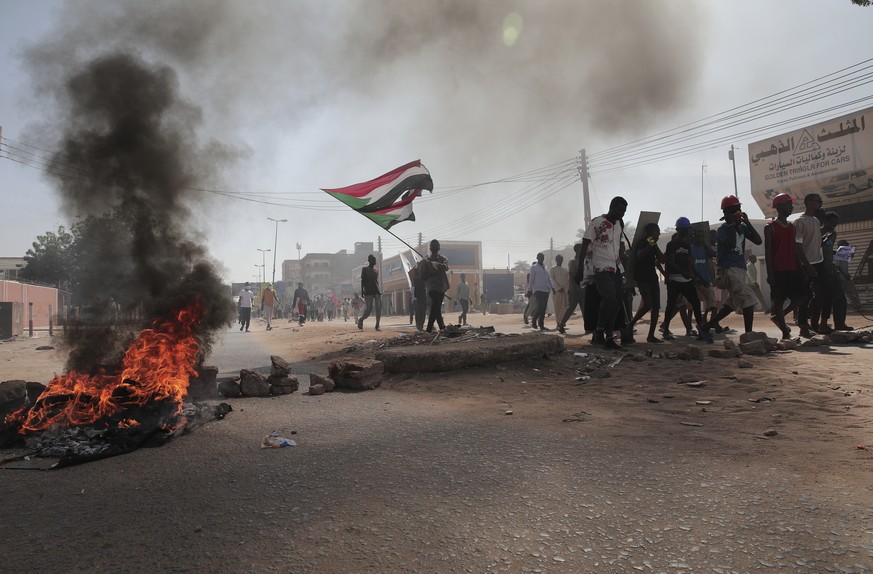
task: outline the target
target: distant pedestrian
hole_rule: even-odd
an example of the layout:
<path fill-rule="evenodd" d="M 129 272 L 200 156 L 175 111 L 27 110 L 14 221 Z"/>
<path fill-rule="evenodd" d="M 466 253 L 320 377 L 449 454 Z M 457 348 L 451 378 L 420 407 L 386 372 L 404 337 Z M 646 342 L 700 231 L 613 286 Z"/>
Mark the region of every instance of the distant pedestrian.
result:
<path fill-rule="evenodd" d="M 365 303 L 364 301 L 357 292 L 355 292 L 350 304 L 354 321 L 357 325 L 360 315 Z"/>
<path fill-rule="evenodd" d="M 250 288 L 250 283 L 246 282 L 244 287 L 239 296 L 240 318 L 241 325 L 240 327 L 240 331 L 249 331 L 251 317 L 252 305 L 254 294 Z"/>
<path fill-rule="evenodd" d="M 530 272 L 530 280 L 528 289 L 532 294 L 532 301 L 535 300 L 536 304 L 536 309 L 531 318 L 532 327 L 541 331 L 546 331 L 544 324 L 549 295 L 554 289 L 550 276 L 544 265 L 544 253 L 538 253 L 535 262 L 532 266 Z"/>
<path fill-rule="evenodd" d="M 559 326 L 567 308 L 569 295 L 570 283 L 570 277 L 567 268 L 562 266 L 564 260 L 563 255 L 559 254 L 555 256 L 555 265 L 550 268 L 549 272 L 554 291 L 553 298 L 556 322 Z"/>
<path fill-rule="evenodd" d="M 487 314 L 489 303 L 489 299 L 487 290 L 483 288 L 483 291 L 480 297 L 480 302 L 482 307 L 482 311 L 483 315 Z"/>
<path fill-rule="evenodd" d="M 361 291 L 365 301 L 366 307 L 363 314 L 358 320 L 357 325 L 360 331 L 363 329 L 363 321 L 375 310 L 375 330 L 380 331 L 380 324 L 382 304 L 381 299 L 381 292 L 379 287 L 378 270 L 375 269 L 376 259 L 371 253 L 368 257 L 368 266 L 363 268 L 361 272 Z"/>
<path fill-rule="evenodd" d="M 266 330 L 272 330 L 271 320 L 272 320 L 275 307 L 280 303 L 276 292 L 273 288 L 272 283 L 268 283 L 261 297 L 261 310 L 267 322 Z"/>
<path fill-rule="evenodd" d="M 466 274 L 461 272 L 459 283 L 457 287 L 455 299 L 461 307 L 461 313 L 458 321 L 459 325 L 467 325 L 467 316 L 470 304 L 470 291 L 469 286 L 466 281 Z"/>
<path fill-rule="evenodd" d="M 576 281 L 577 261 L 582 245 L 583 244 L 579 243 L 574 245 L 574 250 L 577 256 L 568 263 L 568 277 L 569 281 L 568 296 L 568 304 L 564 312 L 563 316 L 558 317 L 558 321 L 557 330 L 563 334 L 566 332 L 566 325 L 578 305 L 580 313 L 584 313 L 584 296 L 585 292 L 582 286 Z"/>
<path fill-rule="evenodd" d="M 296 306 L 298 314 L 298 323 L 301 327 L 305 323 L 307 312 L 307 305 L 310 301 L 309 295 L 302 282 L 299 282 L 292 299 L 292 308 Z"/>

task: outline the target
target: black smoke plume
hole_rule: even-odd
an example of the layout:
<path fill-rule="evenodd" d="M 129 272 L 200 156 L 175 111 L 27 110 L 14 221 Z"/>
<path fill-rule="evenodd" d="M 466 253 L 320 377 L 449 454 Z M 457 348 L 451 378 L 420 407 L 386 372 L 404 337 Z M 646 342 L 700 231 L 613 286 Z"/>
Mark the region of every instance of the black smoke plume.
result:
<path fill-rule="evenodd" d="M 169 67 L 150 64 L 131 53 L 115 53 L 93 59 L 68 75 L 56 95 L 61 111 L 61 143 L 50 170 L 69 213 L 92 216 L 83 223 L 78 268 L 77 301 L 82 311 L 82 325 L 69 331 L 72 348 L 67 368 L 82 371 L 117 360 L 134 333 L 155 319 L 166 319 L 196 297 L 205 308 L 205 317 L 198 328 L 198 336 L 207 351 L 213 331 L 230 320 L 233 311 L 228 295 L 189 223 L 195 187 L 206 174 L 211 163 L 227 160 L 214 146 L 201 147 L 195 131 L 202 118 L 198 108 L 180 98 L 177 76 Z"/>

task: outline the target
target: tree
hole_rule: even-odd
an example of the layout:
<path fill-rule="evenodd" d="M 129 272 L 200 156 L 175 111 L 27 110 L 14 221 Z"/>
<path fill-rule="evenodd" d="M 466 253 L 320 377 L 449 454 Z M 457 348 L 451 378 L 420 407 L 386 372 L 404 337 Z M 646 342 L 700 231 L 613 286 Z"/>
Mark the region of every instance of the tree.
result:
<path fill-rule="evenodd" d="M 871 2 L 873 2 L 873 0 L 851 0 L 853 4 L 866 7 L 871 5 Z"/>
<path fill-rule="evenodd" d="M 32 248 L 27 250 L 24 259 L 27 264 L 21 271 L 21 276 L 27 280 L 49 284 L 58 287 L 68 287 L 71 280 L 71 248 L 74 242 L 74 236 L 66 230 L 64 226 L 59 226 L 57 233 L 49 231 L 42 235 L 37 236 L 37 240 L 32 243 Z"/>
<path fill-rule="evenodd" d="M 530 269 L 530 263 L 524 260 L 517 260 L 511 270 L 512 271 L 518 273 L 527 273 Z"/>

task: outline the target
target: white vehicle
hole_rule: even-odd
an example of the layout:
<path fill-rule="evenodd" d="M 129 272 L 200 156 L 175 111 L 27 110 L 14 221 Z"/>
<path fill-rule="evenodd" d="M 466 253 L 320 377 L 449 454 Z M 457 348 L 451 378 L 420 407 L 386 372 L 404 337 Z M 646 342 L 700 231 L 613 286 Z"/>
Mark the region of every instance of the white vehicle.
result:
<path fill-rule="evenodd" d="M 861 190 L 873 188 L 873 173 L 869 173 L 865 170 L 856 170 L 831 177 L 826 184 L 821 187 L 822 194 L 829 198 L 833 198 L 853 195 Z"/>

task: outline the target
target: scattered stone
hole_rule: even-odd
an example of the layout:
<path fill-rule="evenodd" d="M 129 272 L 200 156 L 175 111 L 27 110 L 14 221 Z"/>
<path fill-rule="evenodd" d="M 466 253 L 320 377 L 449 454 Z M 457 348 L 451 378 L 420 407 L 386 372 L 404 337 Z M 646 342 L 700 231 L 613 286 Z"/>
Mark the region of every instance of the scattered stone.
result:
<path fill-rule="evenodd" d="M 358 390 L 369 390 L 378 387 L 381 383 L 384 371 L 384 365 L 381 361 L 366 359 L 347 359 L 332 363 L 329 367 L 330 376 L 339 388 Z"/>
<path fill-rule="evenodd" d="M 235 379 L 227 379 L 229 380 L 224 380 L 218 383 L 218 391 L 220 395 L 226 398 L 237 398 L 242 396 L 242 394 L 239 382 Z"/>
<path fill-rule="evenodd" d="M 608 369 L 604 368 L 598 368 L 600 369 L 595 369 L 590 372 L 590 376 L 593 378 L 611 378 L 611 373 Z"/>
<path fill-rule="evenodd" d="M 737 364 L 738 368 L 752 368 L 755 366 L 750 362 L 741 358 L 737 359 Z"/>
<path fill-rule="evenodd" d="M 739 350 L 735 351 L 730 349 L 708 349 L 708 356 L 715 358 L 730 359 L 737 358 L 741 353 L 738 354 Z"/>
<path fill-rule="evenodd" d="M 704 356 L 703 352 L 701 348 L 693 345 L 688 345 L 677 353 L 677 358 L 681 360 L 702 360 Z"/>
<path fill-rule="evenodd" d="M 310 385 L 309 390 L 309 395 L 313 395 L 315 396 L 322 395 L 326 392 L 323 386 L 319 384 L 315 384 L 317 385 Z"/>
<path fill-rule="evenodd" d="M 809 348 L 812 347 L 818 347 L 823 346 L 823 342 L 819 336 L 816 336 L 812 338 L 807 340 L 800 344 L 801 347 Z"/>
<path fill-rule="evenodd" d="M 768 339 L 767 334 L 763 332 L 748 332 L 740 335 L 740 344 L 747 343 L 754 341 L 764 340 Z"/>
<path fill-rule="evenodd" d="M 686 383 L 700 381 L 705 380 L 702 376 L 695 374 L 683 374 L 678 378 L 677 383 L 683 384 Z"/>
<path fill-rule="evenodd" d="M 852 332 L 848 332 L 834 331 L 830 336 L 831 342 L 835 344 L 845 344 L 857 342 L 861 341 L 863 336 L 859 333 Z"/>
<path fill-rule="evenodd" d="M 292 375 L 270 375 L 267 379 L 270 386 L 270 392 L 274 395 L 281 395 L 290 394 L 297 391 L 299 387 L 298 379 Z"/>
<path fill-rule="evenodd" d="M 764 341 L 759 339 L 744 343 L 741 343 L 739 347 L 744 354 L 753 355 L 759 356 L 767 354 L 768 350 L 766 345 Z M 775 348 L 775 342 L 774 345 Z"/>
<path fill-rule="evenodd" d="M 705 385 L 704 381 L 696 381 L 694 382 L 689 382 L 684 384 L 688 387 L 695 388 L 699 388 L 704 386 Z"/>
<path fill-rule="evenodd" d="M 787 340 L 781 340 L 776 343 L 777 350 L 788 351 L 792 350 L 796 350 L 800 343 L 799 339 L 789 339 Z"/>
<path fill-rule="evenodd" d="M 686 421 L 681 421 L 680 424 L 685 426 L 700 427 L 704 426 L 703 423 L 694 422 Z"/>
<path fill-rule="evenodd" d="M 771 429 L 766 430 L 763 434 L 763 435 L 768 437 L 777 436 L 778 434 L 777 430 L 771 428 Z"/>
<path fill-rule="evenodd" d="M 697 402 L 696 400 L 696 405 L 705 406 L 711 405 L 713 401 L 709 400 L 698 400 Z"/>
<path fill-rule="evenodd" d="M 506 410 L 505 413 L 505 415 L 513 415 L 513 411 L 511 410 Z"/>
<path fill-rule="evenodd" d="M 254 371 L 247 369 L 240 370 L 240 388 L 243 396 L 269 396 L 270 392 L 270 385 L 265 377 Z"/>
<path fill-rule="evenodd" d="M 48 345 L 43 345 L 36 347 L 35 351 L 36 350 L 38 351 L 49 350 L 54 350 L 55 348 L 54 346 Z"/>
<path fill-rule="evenodd" d="M 281 357 L 274 355 L 270 355 L 271 365 L 271 375 L 278 376 L 291 375 L 291 368 L 289 363 Z"/>
<path fill-rule="evenodd" d="M 331 378 L 314 373 L 310 373 L 310 385 L 319 384 L 323 386 L 326 392 L 333 392 L 336 386 L 335 382 Z"/>
<path fill-rule="evenodd" d="M 723 344 L 725 349 L 730 351 L 734 353 L 734 356 L 740 357 L 742 353 L 740 348 L 733 340 L 729 339 L 725 339 Z"/>

